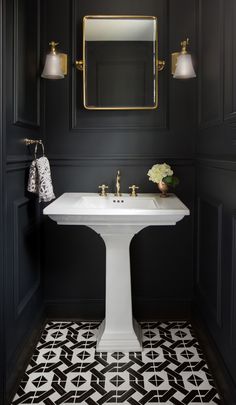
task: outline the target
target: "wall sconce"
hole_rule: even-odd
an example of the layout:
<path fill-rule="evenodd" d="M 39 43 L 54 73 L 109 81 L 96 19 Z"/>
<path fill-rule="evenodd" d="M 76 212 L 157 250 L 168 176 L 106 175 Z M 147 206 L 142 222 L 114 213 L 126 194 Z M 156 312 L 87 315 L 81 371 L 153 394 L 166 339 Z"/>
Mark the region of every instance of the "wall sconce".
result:
<path fill-rule="evenodd" d="M 187 52 L 187 45 L 189 45 L 189 38 L 187 38 L 187 39 L 181 42 L 181 48 L 182 46 L 181 52 L 172 53 L 172 72 L 173 78 L 178 79 L 184 79 L 195 78 L 196 74 L 193 67 L 191 55 Z"/>
<path fill-rule="evenodd" d="M 51 46 L 51 50 L 49 54 L 47 54 L 45 63 L 43 71 L 41 75 L 42 78 L 49 79 L 63 79 L 66 74 L 67 76 L 67 54 L 61 53 L 57 53 L 56 51 L 56 47 L 59 43 L 54 42 L 56 41 L 52 41 L 48 44 Z"/>

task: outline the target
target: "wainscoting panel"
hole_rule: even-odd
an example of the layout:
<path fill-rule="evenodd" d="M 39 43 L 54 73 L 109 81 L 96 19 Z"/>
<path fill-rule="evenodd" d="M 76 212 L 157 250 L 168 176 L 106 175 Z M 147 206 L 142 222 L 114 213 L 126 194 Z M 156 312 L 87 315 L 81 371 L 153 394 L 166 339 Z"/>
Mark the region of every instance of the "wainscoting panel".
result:
<path fill-rule="evenodd" d="M 222 0 L 218 0 L 214 1 L 214 7 L 212 7 L 212 0 L 200 0 L 199 27 L 199 70 L 200 74 L 199 79 L 199 123 L 201 127 L 206 127 L 218 124 L 222 122 L 223 116 L 222 82 L 223 76 L 223 41 L 222 43 L 223 33 L 222 4 Z"/>
<path fill-rule="evenodd" d="M 231 328 L 230 333 L 230 342 L 232 347 L 236 350 L 236 211 L 235 211 L 232 217 L 232 258 L 231 279 L 231 308 L 230 306 L 231 314 L 231 320 L 230 324 Z"/>
<path fill-rule="evenodd" d="M 4 165 L 3 142 L 3 131 L 4 127 L 3 120 L 3 107 L 4 103 L 3 88 L 3 62 L 4 58 L 3 53 L 3 31 L 1 27 L 0 29 L 0 90 L 1 88 L 0 95 L 0 270 L 0 335 L 0 365 L 1 363 L 0 372 L 0 403 L 4 404 L 5 400 L 5 366 L 6 368 L 5 359 L 5 352 L 4 319 L 4 281 L 5 277 L 4 258 L 4 214 L 3 210 L 4 204 L 4 188 L 3 169 Z M 3 27 L 3 2 L 4 1 L 0 0 L 0 26 Z"/>
<path fill-rule="evenodd" d="M 8 395 L 16 379 L 20 360 L 25 343 L 32 331 L 41 320 L 43 311 L 40 259 L 41 252 L 40 245 L 40 216 L 38 200 L 33 196 L 27 193 L 26 188 L 29 169 L 25 167 L 25 163 L 19 164 L 6 172 L 5 215 L 6 232 L 5 239 L 5 255 L 6 259 L 5 286 L 4 296 L 5 298 L 5 328 L 6 346 L 5 350 L 6 356 L 6 380 Z"/>
<path fill-rule="evenodd" d="M 16 0 L 14 3 L 14 124 L 33 127 L 37 128 L 40 124 L 40 80 L 39 71 L 40 49 L 40 17 L 39 0 Z"/>
<path fill-rule="evenodd" d="M 82 72 L 72 69 L 72 106 L 71 116 L 72 126 L 73 130 L 92 128 L 108 128 L 118 129 L 127 128 L 140 130 L 140 127 L 146 130 L 147 128 L 158 129 L 165 129 L 167 125 L 166 119 L 167 99 L 164 90 L 166 88 L 167 74 L 165 70 L 158 74 L 158 93 L 159 105 L 157 109 L 152 111 L 101 111 L 95 111 L 91 114 L 88 114 L 83 105 L 83 99 L 81 96 L 81 90 L 83 85 Z M 130 3 L 125 0 L 119 0 L 119 8 L 114 1 L 108 4 L 106 0 L 101 0 L 98 7 L 96 0 L 90 0 L 89 2 L 85 0 L 72 0 L 72 37 L 73 41 L 72 60 L 82 59 L 82 48 L 83 34 L 82 25 L 83 17 L 87 15 L 99 14 L 112 15 L 120 14 L 125 15 L 145 15 L 156 16 L 158 20 L 158 50 L 160 59 L 165 58 L 167 45 L 167 2 L 163 0 L 156 1 L 154 0 L 146 0 L 145 4 L 139 0 L 134 0 Z"/>
<path fill-rule="evenodd" d="M 198 259 L 197 285 L 200 293 L 206 305 L 206 310 L 208 310 L 214 318 L 219 327 L 221 326 L 221 255 L 222 233 L 222 203 L 213 200 L 207 197 L 199 197 L 198 200 Z"/>
<path fill-rule="evenodd" d="M 205 158 L 201 157 L 198 162 L 197 171 L 197 185 L 198 219 L 196 227 L 198 243 L 198 248 L 196 254 L 197 259 L 196 278 L 196 287 L 195 304 L 198 311 L 213 338 L 220 353 L 231 375 L 230 379 L 232 379 L 236 389 L 236 368 L 235 364 L 236 348 L 235 342 L 236 340 L 236 294 L 235 257 L 236 247 L 235 243 L 236 227 L 236 195 L 233 191 L 233 186 L 236 181 L 236 169 L 235 162 L 223 160 Z"/>
<path fill-rule="evenodd" d="M 235 59 L 236 51 L 236 28 L 235 24 L 236 14 L 236 4 L 234 0 L 228 0 L 228 6 L 225 10 L 225 49 L 224 72 L 224 121 L 236 121 L 236 63 L 236 57 Z"/>
<path fill-rule="evenodd" d="M 38 207 L 33 201 L 24 197 L 15 201 L 14 202 L 14 223 L 13 227 L 14 235 L 14 280 L 15 314 L 16 318 L 20 316 L 20 315 L 39 287 L 40 281 L 40 261 L 39 250 Z"/>

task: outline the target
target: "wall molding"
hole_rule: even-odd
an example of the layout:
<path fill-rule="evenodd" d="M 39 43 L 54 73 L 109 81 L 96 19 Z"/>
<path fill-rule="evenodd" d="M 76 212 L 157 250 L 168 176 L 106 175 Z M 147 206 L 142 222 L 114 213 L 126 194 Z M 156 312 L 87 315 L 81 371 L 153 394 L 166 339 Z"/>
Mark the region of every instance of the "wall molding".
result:
<path fill-rule="evenodd" d="M 236 13 L 236 6 L 234 0 L 230 0 L 228 3 L 228 7 L 226 7 L 225 18 L 225 56 L 224 61 L 225 65 L 224 74 L 224 88 L 225 92 L 224 97 L 224 121 L 231 123 L 236 123 L 236 102 L 234 88 L 235 90 L 235 82 L 236 76 L 235 72 L 236 66 L 235 54 L 236 48 L 236 43 L 235 39 L 236 31 L 235 23 Z"/>
<path fill-rule="evenodd" d="M 4 11 L 5 7 L 5 3 L 3 9 L 3 2 L 4 1 L 0 0 L 0 269 L 1 267 L 0 276 L 0 365 L 1 363 L 0 372 L 0 403 L 5 403 L 5 383 L 6 361 L 6 352 L 5 341 L 6 337 L 5 330 L 5 304 L 4 300 L 5 296 L 5 274 L 6 270 L 5 266 L 4 253 L 6 241 L 5 234 L 5 223 L 4 216 L 5 218 L 4 208 L 5 204 L 4 181 L 4 141 L 5 135 L 3 119 L 4 114 L 3 109 L 5 93 L 5 88 L 3 88 L 5 81 L 3 69 L 4 62 L 3 38 L 3 34 L 5 26 L 5 15 Z"/>
<path fill-rule="evenodd" d="M 205 157 L 200 155 L 196 157 L 196 163 L 198 166 L 207 167 L 223 170 L 232 171 L 236 171 L 236 161 L 231 160 L 227 160 L 224 158 L 210 158 L 206 156 Z"/>
<path fill-rule="evenodd" d="M 203 98 L 203 94 L 202 89 L 203 86 L 202 81 L 202 64 L 203 59 L 202 50 L 205 47 L 204 42 L 205 38 L 202 37 L 203 27 L 203 22 L 202 24 L 203 16 L 203 4 L 206 4 L 206 0 L 200 0 L 199 3 L 199 48 L 198 52 L 199 60 L 199 67 L 198 71 L 200 72 L 198 82 L 199 84 L 198 89 L 199 97 L 198 95 L 199 113 L 199 120 L 198 118 L 199 128 L 202 129 L 212 127 L 223 123 L 223 58 L 223 20 L 220 15 L 223 15 L 223 0 L 217 0 L 219 4 L 214 6 L 218 8 L 217 15 L 218 19 L 218 23 L 217 25 L 218 29 L 219 41 L 217 41 L 217 38 L 214 38 L 216 44 L 218 44 L 218 49 L 217 49 L 219 65 L 219 76 L 217 86 L 218 84 L 218 97 L 217 101 L 218 109 L 215 118 L 211 118 L 204 120 L 202 112 L 203 112 L 202 102 Z"/>
<path fill-rule="evenodd" d="M 103 133 L 104 133 L 104 131 L 110 132 L 111 130 L 115 132 L 115 131 L 124 132 L 122 131 L 131 132 L 154 132 L 157 130 L 161 132 L 164 132 L 168 130 L 168 126 L 154 125 L 153 126 L 147 125 L 149 126 L 143 125 L 136 126 L 134 125 L 130 125 L 122 126 L 124 125 L 104 126 L 98 126 L 100 127 L 92 126 L 93 127 L 85 126 L 77 126 L 72 124 L 71 126 L 71 130 L 72 134 L 74 132 L 78 134 L 78 130 L 87 133 L 87 132 L 91 133 L 91 131 L 99 131 Z"/>
<path fill-rule="evenodd" d="M 114 161 L 115 162 L 123 163 L 125 165 L 133 165 L 142 164 L 146 165 L 146 163 L 154 162 L 154 163 L 158 160 L 168 160 L 168 163 L 178 166 L 194 166 L 194 160 L 189 158 L 183 157 L 177 157 L 173 155 L 166 156 L 160 155 L 113 155 L 93 156 L 89 156 L 59 155 L 48 155 L 52 167 L 53 166 L 98 166 L 107 166 L 114 165 Z"/>
<path fill-rule="evenodd" d="M 197 251 L 197 286 L 198 290 L 204 301 L 208 311 L 217 323 L 218 327 L 222 328 L 222 267 L 221 263 L 222 251 L 222 221 L 223 205 L 221 201 L 217 201 L 209 196 L 203 195 L 198 197 L 197 209 L 198 213 L 197 228 L 198 228 Z M 217 261 L 216 278 L 217 282 L 216 299 L 216 309 L 208 299 L 207 294 L 201 284 L 200 277 L 200 246 L 201 228 L 200 224 L 201 214 L 201 203 L 204 202 L 217 209 L 217 224 L 218 228 L 217 243 Z"/>
<path fill-rule="evenodd" d="M 47 157 L 49 158 L 51 166 L 77 166 L 84 165 L 82 166 L 90 165 L 106 165 L 115 161 L 124 162 L 124 164 L 133 164 L 150 162 L 160 160 L 168 160 L 168 163 L 178 166 L 191 166 L 195 165 L 195 161 L 193 157 L 186 156 L 182 156 L 171 154 L 167 155 L 157 154 L 122 154 L 96 155 L 73 155 L 65 154 L 67 155 L 48 154 Z M 17 170 L 21 170 L 29 168 L 29 164 L 33 161 L 33 157 L 28 155 L 7 155 L 7 162 L 6 171 L 8 172 Z"/>
<path fill-rule="evenodd" d="M 234 210 L 232 217 L 232 255 L 231 276 L 231 284 L 230 303 L 230 343 L 233 348 L 236 348 L 236 210 Z"/>
<path fill-rule="evenodd" d="M 37 268 L 37 275 L 36 279 L 34 283 L 28 290 L 24 297 L 20 301 L 19 294 L 19 236 L 19 228 L 18 230 L 19 222 L 19 212 L 20 208 L 28 204 L 31 201 L 27 198 L 23 197 L 18 199 L 14 201 L 13 206 L 13 233 L 14 237 L 13 258 L 14 280 L 14 297 L 15 319 L 18 318 L 29 302 L 39 287 L 40 283 L 40 272 Z"/>
<path fill-rule="evenodd" d="M 29 162 L 33 160 L 34 159 L 33 155 L 24 155 L 20 154 L 22 155 L 8 155 L 6 158 L 6 162 L 7 164 L 22 163 Z"/>
<path fill-rule="evenodd" d="M 107 126 L 103 125 L 97 128 L 96 126 L 88 127 L 88 125 L 79 123 L 79 118 L 77 113 L 79 104 L 84 110 L 83 101 L 83 74 L 73 67 L 71 74 L 70 99 L 70 130 L 73 132 L 83 131 L 87 132 L 92 130 L 111 131 L 119 130 L 120 131 L 133 131 L 137 132 L 146 131 L 160 131 L 169 129 L 168 117 L 168 113 L 167 111 L 169 103 L 168 104 L 169 93 L 163 91 L 162 98 L 163 107 L 161 111 L 159 105 L 161 87 L 168 86 L 167 76 L 167 72 L 158 73 L 157 78 L 158 82 L 157 86 L 158 90 L 158 108 L 152 111 L 156 118 L 154 125 L 130 125 L 124 126 L 121 118 L 118 123 Z M 71 41 L 72 43 L 71 48 L 72 60 L 74 61 L 82 58 L 82 29 L 78 30 L 78 24 L 77 20 L 79 11 L 78 1 L 72 0 L 71 11 Z M 164 38 L 167 38 L 167 7 L 166 2 L 162 0 L 162 9 L 163 7 L 161 18 L 163 22 L 161 26 L 164 34 L 160 36 L 158 31 L 158 38 L 164 42 Z M 166 39 L 166 45 L 161 47 L 165 49 L 169 46 Z M 164 75 L 162 79 L 163 83 L 160 83 L 160 77 Z M 161 117 L 156 117 L 158 112 L 160 112 Z M 158 43 L 158 50 L 160 47 L 160 43 Z M 82 24 L 82 19 L 80 19 L 80 24 Z M 80 84 L 79 89 L 78 88 L 78 83 Z M 77 53 L 79 48 L 79 54 Z"/>
<path fill-rule="evenodd" d="M 14 40 L 13 71 L 13 90 L 14 94 L 13 101 L 13 109 L 14 119 L 13 121 L 14 125 L 22 127 L 27 127 L 35 129 L 40 127 L 40 80 L 37 70 L 36 83 L 37 102 L 36 109 L 36 120 L 34 121 L 25 119 L 20 117 L 19 110 L 19 103 L 21 102 L 19 99 L 19 62 L 20 58 L 19 51 L 19 0 L 14 0 Z M 37 22 L 36 31 L 37 41 L 35 45 L 36 51 L 37 67 L 39 66 L 40 58 L 40 0 L 36 0 L 37 4 Z"/>

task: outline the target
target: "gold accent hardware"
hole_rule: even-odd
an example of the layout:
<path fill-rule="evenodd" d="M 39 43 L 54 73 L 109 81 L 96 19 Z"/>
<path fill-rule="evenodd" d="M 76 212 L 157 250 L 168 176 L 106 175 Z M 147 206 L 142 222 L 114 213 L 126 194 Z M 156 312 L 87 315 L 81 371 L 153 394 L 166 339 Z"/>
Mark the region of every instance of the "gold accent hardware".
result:
<path fill-rule="evenodd" d="M 176 53 L 172 53 L 171 56 L 171 74 L 174 75 L 176 68 L 177 63 L 177 59 L 180 53 L 178 52 L 174 52 Z"/>
<path fill-rule="evenodd" d="M 163 70 L 165 66 L 165 61 L 161 60 L 157 60 L 157 67 L 158 71 L 163 71 Z"/>
<path fill-rule="evenodd" d="M 61 68 L 63 75 L 67 75 L 68 71 L 67 65 L 68 66 L 67 60 L 68 62 L 68 58 L 67 54 L 63 53 L 59 53 L 58 56 L 59 54 L 60 60 Z"/>
<path fill-rule="evenodd" d="M 140 188 L 138 186 L 134 185 L 133 185 L 128 188 L 132 190 L 130 194 L 131 197 L 136 197 L 137 195 L 136 189 L 137 190 Z"/>
<path fill-rule="evenodd" d="M 122 193 L 120 191 L 120 183 L 121 175 L 120 177 L 120 172 L 118 169 L 116 179 L 116 193 L 113 195 L 118 196 L 122 196 Z"/>
<path fill-rule="evenodd" d="M 181 41 L 181 48 L 182 46 L 181 52 L 176 52 L 171 54 L 171 74 L 174 75 L 175 73 L 177 62 L 178 56 L 181 54 L 187 54 L 187 47 L 189 44 L 189 38 L 185 39 L 187 40 Z"/>
<path fill-rule="evenodd" d="M 181 53 L 182 54 L 187 54 L 187 45 L 189 45 L 189 38 L 187 38 L 187 39 L 181 42 L 181 48 L 182 46 Z"/>
<path fill-rule="evenodd" d="M 34 156 L 36 160 L 37 156 L 38 145 L 41 145 L 42 151 L 43 156 L 44 156 L 44 152 L 45 153 L 43 141 L 40 139 L 34 139 L 36 140 L 26 138 L 22 140 L 24 141 L 22 142 L 24 142 L 26 146 L 35 145 Z"/>
<path fill-rule="evenodd" d="M 109 187 L 104 184 L 103 184 L 99 186 L 99 189 L 101 189 L 100 196 L 105 196 L 103 197 L 107 196 L 106 188 L 107 190 L 108 188 Z"/>
<path fill-rule="evenodd" d="M 157 22 L 157 17 L 153 16 L 139 15 L 88 15 L 83 17 L 83 60 L 75 61 L 75 68 L 83 72 L 83 100 L 84 108 L 88 110 L 150 110 L 157 109 L 158 105 L 158 74 L 159 68 L 157 67 L 156 77 L 155 84 L 155 92 L 156 96 L 154 105 L 150 107 L 127 107 L 123 106 L 119 107 L 102 107 L 90 106 L 87 104 L 86 95 L 87 86 L 86 81 L 87 81 L 86 74 L 87 74 L 86 69 L 86 63 L 85 30 L 85 23 L 86 19 L 108 19 L 106 18 L 115 19 L 148 19 L 153 20 Z M 156 28 L 155 49 L 156 59 L 158 65 L 158 31 Z M 159 70 L 163 70 L 164 66 L 163 67 Z M 160 61 L 161 63 L 165 61 Z"/>
<path fill-rule="evenodd" d="M 84 63 L 83 60 L 78 60 L 80 61 L 76 61 L 75 64 L 76 68 L 81 71 L 83 71 L 84 67 Z"/>
<path fill-rule="evenodd" d="M 41 144 L 41 145 L 43 144 L 42 140 L 38 139 L 40 140 L 36 140 L 25 138 L 23 141 L 27 147 L 28 146 L 34 144 Z"/>
<path fill-rule="evenodd" d="M 56 46 L 60 45 L 59 44 L 58 42 L 52 41 L 50 42 L 49 43 L 50 47 L 51 45 L 51 53 L 55 55 L 56 55 Z"/>

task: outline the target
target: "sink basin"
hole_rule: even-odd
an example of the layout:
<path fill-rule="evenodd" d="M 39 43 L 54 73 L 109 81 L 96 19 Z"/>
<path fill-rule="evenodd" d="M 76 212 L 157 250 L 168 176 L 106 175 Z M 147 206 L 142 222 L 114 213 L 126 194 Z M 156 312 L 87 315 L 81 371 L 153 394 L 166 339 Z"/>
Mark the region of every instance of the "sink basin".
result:
<path fill-rule="evenodd" d="M 142 351 L 141 336 L 141 331 L 139 326 L 132 316 L 132 305 L 129 248 L 130 242 L 134 235 L 142 229 L 148 226 L 165 225 L 174 225 L 186 215 L 190 215 L 187 207 L 173 194 L 166 198 L 161 198 L 159 194 L 140 194 L 136 197 L 130 197 L 127 193 L 118 198 L 113 196 L 101 197 L 94 193 L 65 193 L 45 208 L 43 212 L 60 225 L 86 225 L 93 229 L 103 238 L 106 248 L 106 295 L 105 318 L 100 327 L 97 338 L 97 351 Z"/>
<path fill-rule="evenodd" d="M 137 210 L 145 210 L 156 209 L 158 206 L 156 199 L 152 197 L 147 197 L 141 196 L 129 198 L 131 197 L 126 195 L 120 197 L 116 197 L 110 196 L 103 197 L 95 195 L 83 195 L 79 197 L 77 202 L 75 202 L 75 206 L 79 208 L 95 209 L 118 210 L 124 210 L 128 209 Z"/>

